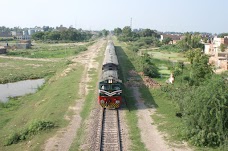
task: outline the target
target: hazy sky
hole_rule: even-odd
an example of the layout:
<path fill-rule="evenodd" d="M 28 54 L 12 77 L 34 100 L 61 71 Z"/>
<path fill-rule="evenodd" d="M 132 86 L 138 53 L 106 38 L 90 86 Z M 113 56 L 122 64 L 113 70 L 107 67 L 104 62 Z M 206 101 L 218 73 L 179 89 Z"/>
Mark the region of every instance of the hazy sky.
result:
<path fill-rule="evenodd" d="M 228 0 L 1 0 L 0 3 L 1 8 L 0 19 L 0 26 L 14 27 L 15 26 L 26 27 L 43 26 L 45 25 L 55 27 L 61 25 L 68 27 L 71 25 L 77 28 L 96 30 L 105 29 L 111 30 L 117 27 L 124 28 L 122 27 L 130 25 L 130 20 L 132 17 L 132 28 L 146 28 L 155 29 L 159 31 L 177 31 L 182 32 L 193 31 L 217 33 L 228 32 Z"/>

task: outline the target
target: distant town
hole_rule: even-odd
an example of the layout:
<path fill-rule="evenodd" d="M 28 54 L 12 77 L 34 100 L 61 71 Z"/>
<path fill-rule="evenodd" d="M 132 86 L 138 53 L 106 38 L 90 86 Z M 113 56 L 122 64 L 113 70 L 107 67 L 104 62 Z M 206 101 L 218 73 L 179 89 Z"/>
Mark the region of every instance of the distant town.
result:
<path fill-rule="evenodd" d="M 0 27 L 0 40 L 1 42 L 5 42 L 4 45 L 0 45 L 0 54 L 5 54 L 8 46 L 8 42 L 14 40 L 18 41 L 16 45 L 15 44 L 15 48 L 22 49 L 27 49 L 31 48 L 31 40 L 34 40 L 33 36 L 35 33 L 42 32 L 50 32 L 63 31 L 69 29 L 74 29 L 72 26 L 68 28 L 61 25 L 58 27 L 51 27 L 47 26 L 30 28 L 19 28 L 21 27 L 8 28 L 4 26 Z M 218 70 L 219 68 L 218 72 L 221 70 L 228 70 L 228 33 L 222 33 L 218 35 L 216 34 L 201 32 L 203 33 L 197 32 L 188 32 L 191 34 L 197 34 L 201 36 L 200 42 L 205 45 L 204 46 L 204 53 L 210 56 L 209 61 L 209 63 L 214 65 Z M 177 43 L 184 38 L 184 33 L 178 32 L 161 32 L 154 30 L 155 31 L 156 31 L 160 38 L 160 41 L 167 40 L 168 38 L 168 45 L 172 45 Z M 100 35 L 101 36 L 102 31 L 91 31 L 85 30 L 85 32 L 89 33 L 92 35 Z M 138 33 L 145 29 L 133 29 L 132 32 Z M 82 29 L 78 29 L 79 31 L 83 31 Z"/>

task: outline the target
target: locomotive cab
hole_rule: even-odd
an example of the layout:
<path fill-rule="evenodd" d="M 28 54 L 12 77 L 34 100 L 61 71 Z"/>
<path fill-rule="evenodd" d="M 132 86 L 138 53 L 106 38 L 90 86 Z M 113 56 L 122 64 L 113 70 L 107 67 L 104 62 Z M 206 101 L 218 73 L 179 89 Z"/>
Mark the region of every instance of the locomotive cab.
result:
<path fill-rule="evenodd" d="M 99 100 L 98 100 L 100 105 L 104 108 L 119 108 L 122 101 L 122 96 L 121 98 L 122 90 L 122 81 L 113 77 L 109 76 L 108 78 L 99 82 Z M 114 71 L 109 71 L 109 73 L 112 72 L 116 72 Z"/>

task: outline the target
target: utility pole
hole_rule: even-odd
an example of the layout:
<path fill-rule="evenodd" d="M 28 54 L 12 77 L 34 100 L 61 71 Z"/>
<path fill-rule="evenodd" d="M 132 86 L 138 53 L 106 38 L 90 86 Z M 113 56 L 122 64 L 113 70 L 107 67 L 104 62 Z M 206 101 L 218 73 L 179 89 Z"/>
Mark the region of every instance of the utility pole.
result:
<path fill-rule="evenodd" d="M 132 30 L 132 17 L 130 20 L 130 27 Z"/>

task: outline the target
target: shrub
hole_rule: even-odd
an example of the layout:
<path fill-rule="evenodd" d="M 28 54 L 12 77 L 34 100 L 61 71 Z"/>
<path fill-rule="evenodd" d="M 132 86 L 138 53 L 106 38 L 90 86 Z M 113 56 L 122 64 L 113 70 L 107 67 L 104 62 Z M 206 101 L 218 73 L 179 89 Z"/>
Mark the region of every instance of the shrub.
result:
<path fill-rule="evenodd" d="M 184 96 L 182 101 L 183 105 L 184 119 L 186 126 L 185 132 L 186 136 L 194 145 L 199 146 L 213 146 L 211 147 L 223 145 L 227 139 L 228 133 L 228 107 L 227 109 L 228 103 L 228 85 L 223 78 L 215 75 L 212 79 L 208 80 L 205 84 L 198 87 L 194 87 L 187 93 L 185 93 L 185 98 Z"/>
<path fill-rule="evenodd" d="M 159 77 L 160 75 L 158 71 L 158 69 L 155 65 L 145 64 L 144 63 L 143 70 L 143 71 L 145 75 L 150 77 L 155 78 Z"/>
<path fill-rule="evenodd" d="M 55 124 L 53 122 L 49 121 L 35 121 L 33 122 L 26 128 L 25 129 L 18 132 L 16 132 L 9 136 L 9 138 L 7 140 L 6 145 L 8 145 L 15 144 L 19 142 L 27 139 L 33 135 L 35 135 L 41 132 L 42 131 L 48 130 L 54 128 L 55 126 Z"/>
<path fill-rule="evenodd" d="M 78 52 L 86 51 L 87 49 L 88 48 L 84 46 L 80 46 L 75 50 L 75 54 L 78 54 Z"/>
<path fill-rule="evenodd" d="M 174 45 L 164 45 L 160 47 L 160 50 L 164 51 L 173 52 L 180 52 L 181 50 L 178 46 Z"/>

